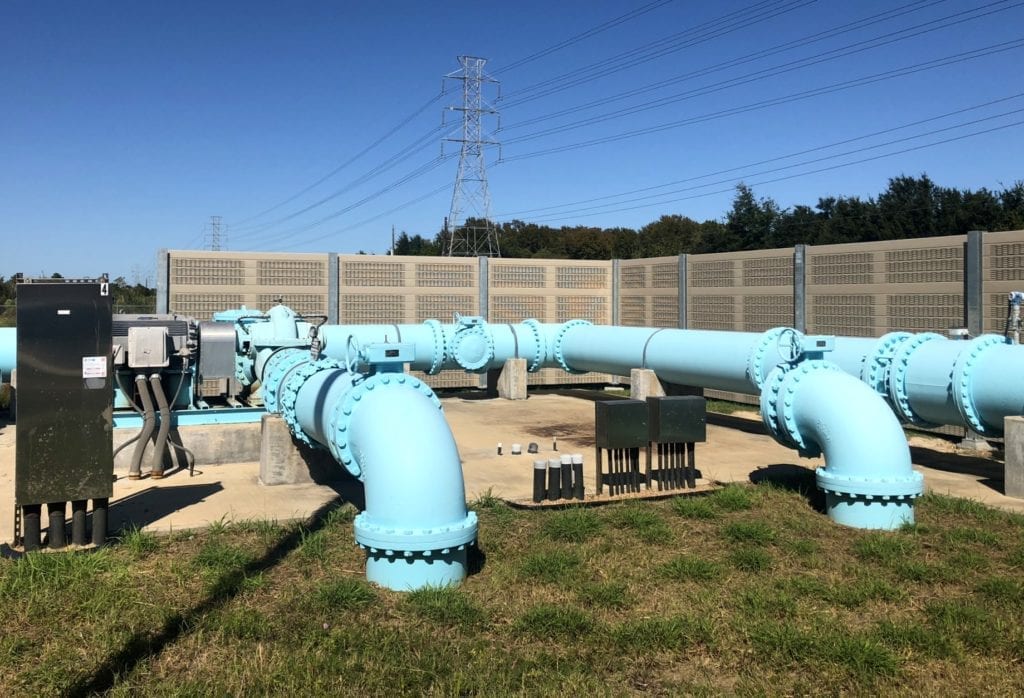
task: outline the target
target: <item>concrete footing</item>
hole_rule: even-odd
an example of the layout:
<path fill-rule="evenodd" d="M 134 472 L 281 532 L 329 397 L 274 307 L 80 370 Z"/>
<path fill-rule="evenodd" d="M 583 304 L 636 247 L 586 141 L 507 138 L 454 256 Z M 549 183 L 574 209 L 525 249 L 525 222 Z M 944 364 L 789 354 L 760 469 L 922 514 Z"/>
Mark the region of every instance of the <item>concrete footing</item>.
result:
<path fill-rule="evenodd" d="M 312 448 L 294 440 L 284 419 L 276 414 L 264 414 L 261 419 L 260 449 L 259 460 L 260 464 L 259 479 L 261 484 L 269 486 L 291 484 L 320 483 L 339 478 L 339 467 L 327 451 Z"/>
<path fill-rule="evenodd" d="M 507 359 L 502 368 L 487 371 L 487 394 L 492 397 L 497 397 L 510 400 L 527 400 L 527 373 L 526 360 L 521 358 Z"/>
<path fill-rule="evenodd" d="M 1004 440 L 1005 448 L 1004 471 L 1004 494 L 1010 497 L 1024 498 L 1024 416 L 1010 416 L 1004 418 Z"/>
<path fill-rule="evenodd" d="M 659 380 L 654 371 L 649 369 L 632 369 L 630 373 L 630 394 L 633 399 L 645 400 L 649 397 L 692 395 L 703 396 L 703 389 L 680 385 Z"/>
<path fill-rule="evenodd" d="M 169 434 L 170 439 L 186 447 L 195 454 L 196 462 L 199 467 L 242 462 L 253 462 L 260 459 L 260 426 L 253 423 L 244 424 L 191 426 L 172 428 Z M 170 446 L 164 456 L 165 471 L 188 466 L 188 459 L 181 450 Z M 132 444 L 123 449 L 116 457 L 114 463 L 115 472 L 127 472 L 136 445 Z M 140 431 L 135 428 L 114 429 L 113 444 L 115 449 L 126 441 L 136 436 Z M 142 457 L 142 474 L 148 472 L 155 434 Z"/>

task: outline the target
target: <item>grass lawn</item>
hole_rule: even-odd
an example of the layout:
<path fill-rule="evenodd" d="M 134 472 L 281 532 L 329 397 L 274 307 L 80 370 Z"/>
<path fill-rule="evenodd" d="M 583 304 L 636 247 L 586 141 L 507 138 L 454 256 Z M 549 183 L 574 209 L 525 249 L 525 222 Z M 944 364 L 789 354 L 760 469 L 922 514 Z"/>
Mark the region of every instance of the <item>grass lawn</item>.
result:
<path fill-rule="evenodd" d="M 481 520 L 479 571 L 461 587 L 398 594 L 365 583 L 361 551 L 352 544 L 350 508 L 333 509 L 311 526 L 253 522 L 161 537 L 135 532 L 93 554 L 34 554 L 20 560 L 0 559 L 0 696 L 111 693 L 115 695 L 476 694 L 620 695 L 637 692 L 669 694 L 892 693 L 1021 695 L 1024 684 L 1024 519 L 963 500 L 930 495 L 919 501 L 916 526 L 894 533 L 863 532 L 834 526 L 797 491 L 763 485 L 728 487 L 709 496 L 556 511 L 518 512 L 488 496 L 475 504 Z"/>

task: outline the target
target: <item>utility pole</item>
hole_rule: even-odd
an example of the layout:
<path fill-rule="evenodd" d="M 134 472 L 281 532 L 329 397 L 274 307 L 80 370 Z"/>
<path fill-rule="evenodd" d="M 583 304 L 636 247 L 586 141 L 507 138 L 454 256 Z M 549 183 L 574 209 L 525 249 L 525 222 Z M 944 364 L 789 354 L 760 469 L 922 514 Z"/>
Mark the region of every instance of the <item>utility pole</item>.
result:
<path fill-rule="evenodd" d="M 222 229 L 222 217 L 218 215 L 211 215 L 209 223 L 204 236 L 204 248 L 213 251 L 219 251 L 227 247 L 226 242 L 226 235 Z"/>
<path fill-rule="evenodd" d="M 446 251 L 447 256 L 478 256 L 501 257 L 497 233 L 491 218 L 491 204 L 484 159 L 486 147 L 498 143 L 485 137 L 482 122 L 483 115 L 496 115 L 497 111 L 483 98 L 484 83 L 498 83 L 482 70 L 487 59 L 469 56 L 459 56 L 461 69 L 445 76 L 444 80 L 459 80 L 462 84 L 462 106 L 449 106 L 446 110 L 463 112 L 461 138 L 448 138 L 444 140 L 462 144 L 448 221 L 451 230 Z"/>
<path fill-rule="evenodd" d="M 396 226 L 392 225 L 391 230 L 391 244 L 390 255 L 393 256 L 395 255 L 395 227 Z"/>

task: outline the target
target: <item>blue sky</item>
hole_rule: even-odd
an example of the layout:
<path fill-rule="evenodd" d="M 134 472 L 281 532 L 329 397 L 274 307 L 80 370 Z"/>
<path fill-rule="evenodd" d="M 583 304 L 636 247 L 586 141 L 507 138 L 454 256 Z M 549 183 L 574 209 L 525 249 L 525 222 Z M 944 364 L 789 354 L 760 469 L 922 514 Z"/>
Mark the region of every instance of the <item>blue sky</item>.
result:
<path fill-rule="evenodd" d="M 157 249 L 199 247 L 209 215 L 222 215 L 231 250 L 382 252 L 389 246 L 391 226 L 432 237 L 449 211 L 457 158 L 439 161 L 443 106 L 459 104 L 454 82 L 440 99 L 441 76 L 458 68 L 457 55 L 481 55 L 500 84 L 501 129 L 486 121 L 503 147 L 487 154 L 494 216 L 560 224 L 639 227 L 665 214 L 679 213 L 701 220 L 725 215 L 736 183 L 744 180 L 785 207 L 831 195 L 875 195 L 892 175 L 927 173 L 941 185 L 996 188 L 1024 178 L 1024 78 L 1024 2 L 774 0 L 499 2 L 474 4 L 411 2 L 11 2 L 0 4 L 0 275 L 51 273 L 151 278 Z M 423 107 L 402 129 L 308 192 L 287 200 L 347 161 Z M 517 62 L 634 10 L 635 16 L 526 63 Z M 365 175 L 398 154 L 405 158 L 371 178 Z M 425 174 L 393 187 L 418 169 Z"/>

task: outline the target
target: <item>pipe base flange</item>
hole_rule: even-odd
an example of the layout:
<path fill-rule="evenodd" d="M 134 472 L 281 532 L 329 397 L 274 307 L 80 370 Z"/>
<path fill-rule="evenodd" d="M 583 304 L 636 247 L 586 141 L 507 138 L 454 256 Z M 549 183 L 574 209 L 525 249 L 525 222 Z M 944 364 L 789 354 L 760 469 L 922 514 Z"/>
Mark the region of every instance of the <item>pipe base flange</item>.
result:
<path fill-rule="evenodd" d="M 990 347 L 1007 343 L 1006 339 L 999 335 L 989 334 L 977 337 L 969 341 L 966 349 L 959 354 L 954 365 L 952 377 L 952 392 L 958 411 L 965 422 L 978 434 L 984 436 L 996 435 L 1002 428 L 1001 423 L 997 429 L 992 429 L 982 421 L 975 405 L 972 392 L 971 373 L 983 353 Z"/>
<path fill-rule="evenodd" d="M 386 557 L 410 557 L 415 553 L 421 553 L 428 558 L 430 553 L 436 551 L 442 554 L 446 554 L 455 549 L 462 549 L 476 541 L 478 526 L 478 519 L 475 512 L 469 512 L 463 520 L 446 525 L 432 528 L 408 528 L 397 526 L 384 526 L 373 523 L 366 511 L 356 516 L 354 523 L 355 542 L 364 549 L 373 554 L 383 553 Z"/>
<path fill-rule="evenodd" d="M 923 475 L 915 470 L 905 477 L 877 478 L 869 478 L 843 475 L 830 472 L 826 466 L 816 469 L 816 483 L 824 492 L 863 498 L 869 500 L 878 500 L 913 499 L 922 495 L 924 490 Z"/>
<path fill-rule="evenodd" d="M 419 391 L 428 397 L 438 409 L 442 409 L 440 401 L 430 387 L 415 377 L 404 373 L 384 373 L 375 374 L 353 383 L 343 399 L 337 403 L 330 419 L 329 449 L 333 457 L 355 477 L 362 479 L 363 469 L 349 443 L 348 430 L 351 419 L 359 403 L 368 392 L 378 389 L 390 389 L 401 388 Z"/>
<path fill-rule="evenodd" d="M 554 342 L 553 353 L 560 366 L 565 372 L 576 375 L 583 374 L 587 372 L 573 369 L 567 364 L 564 357 L 562 344 L 566 333 L 573 327 L 590 326 L 594 323 L 584 320 L 578 319 L 574 319 L 563 324 L 558 330 Z"/>

